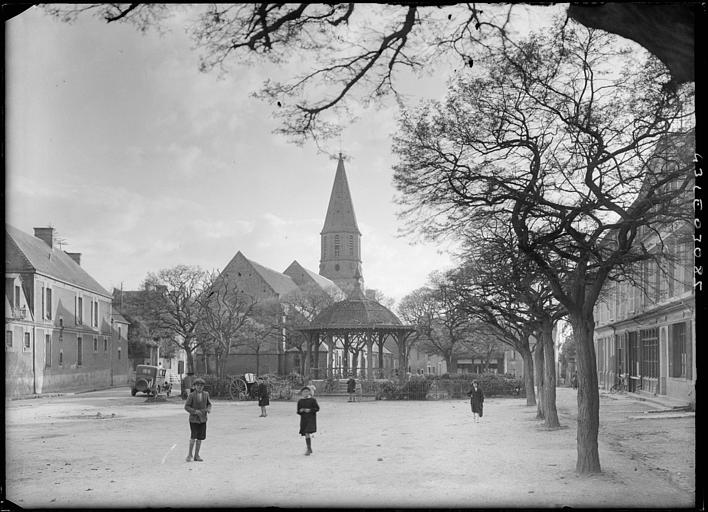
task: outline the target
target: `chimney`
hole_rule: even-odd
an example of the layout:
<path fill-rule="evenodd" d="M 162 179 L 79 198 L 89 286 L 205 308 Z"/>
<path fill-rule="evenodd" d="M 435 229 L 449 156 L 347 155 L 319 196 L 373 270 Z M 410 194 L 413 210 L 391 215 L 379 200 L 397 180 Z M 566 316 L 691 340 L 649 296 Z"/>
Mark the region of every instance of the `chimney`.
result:
<path fill-rule="evenodd" d="M 65 252 L 76 264 L 80 266 L 81 264 L 81 254 L 83 253 L 74 253 L 66 252 L 65 250 Z"/>
<path fill-rule="evenodd" d="M 54 228 L 50 227 L 34 227 L 34 236 L 42 240 L 46 243 L 52 248 L 54 247 Z"/>

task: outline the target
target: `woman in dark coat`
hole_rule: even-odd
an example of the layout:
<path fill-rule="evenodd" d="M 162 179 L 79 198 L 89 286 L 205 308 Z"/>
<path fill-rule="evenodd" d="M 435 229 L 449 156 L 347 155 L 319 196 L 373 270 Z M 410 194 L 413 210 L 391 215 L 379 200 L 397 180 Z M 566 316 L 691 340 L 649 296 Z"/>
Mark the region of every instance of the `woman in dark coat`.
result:
<path fill-rule="evenodd" d="M 467 393 L 470 397 L 471 405 L 474 421 L 477 422 L 479 417 L 480 419 L 483 415 L 483 410 L 484 394 L 481 388 L 476 380 L 473 380 L 473 386 L 471 390 Z"/>
<path fill-rule="evenodd" d="M 260 376 L 258 387 L 258 398 L 259 396 L 258 404 L 261 408 L 261 413 L 260 417 L 266 417 L 267 415 L 266 408 L 269 404 L 269 390 L 264 378 Z"/>
<path fill-rule="evenodd" d="M 297 412 L 300 416 L 300 435 L 305 436 L 307 448 L 305 455 L 309 456 L 312 452 L 311 445 L 311 434 L 316 433 L 316 414 L 319 410 L 319 406 L 317 402 L 312 396 L 310 388 L 306 386 L 301 389 L 302 398 L 298 400 L 297 407 Z"/>

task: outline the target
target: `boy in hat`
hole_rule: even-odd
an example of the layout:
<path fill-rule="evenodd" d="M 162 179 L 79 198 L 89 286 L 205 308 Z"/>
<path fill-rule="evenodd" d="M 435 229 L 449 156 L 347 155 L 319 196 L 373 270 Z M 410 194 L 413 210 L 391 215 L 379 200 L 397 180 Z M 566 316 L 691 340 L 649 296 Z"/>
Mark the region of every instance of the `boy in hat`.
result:
<path fill-rule="evenodd" d="M 300 416 L 300 435 L 305 436 L 307 448 L 305 455 L 309 456 L 312 452 L 311 445 L 311 434 L 316 433 L 316 414 L 319 410 L 319 406 L 317 402 L 312 396 L 311 390 L 307 385 L 301 389 L 301 394 L 303 398 L 299 399 L 297 405 L 297 412 Z"/>
<path fill-rule="evenodd" d="M 204 379 L 198 378 L 193 381 L 194 391 L 190 393 L 186 401 L 184 409 L 190 414 L 189 419 L 191 435 L 189 445 L 189 452 L 186 461 L 189 462 L 193 460 L 198 462 L 203 461 L 199 454 L 201 443 L 206 438 L 206 430 L 207 414 L 211 412 L 211 404 L 208 391 L 204 391 Z M 194 457 L 191 456 L 194 449 Z"/>

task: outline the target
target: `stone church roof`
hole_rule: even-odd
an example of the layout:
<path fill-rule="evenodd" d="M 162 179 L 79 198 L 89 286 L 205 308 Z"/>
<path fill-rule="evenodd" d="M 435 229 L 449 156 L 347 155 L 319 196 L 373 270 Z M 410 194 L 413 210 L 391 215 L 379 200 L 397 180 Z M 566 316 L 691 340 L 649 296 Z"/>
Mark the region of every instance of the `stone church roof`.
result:
<path fill-rule="evenodd" d="M 341 153 L 339 159 L 324 225 L 321 234 L 336 232 L 347 232 L 361 235 L 356 219 L 343 161 Z"/>
<path fill-rule="evenodd" d="M 304 267 L 296 260 L 294 260 L 283 273 L 288 276 L 300 287 L 305 287 L 309 284 L 315 285 L 331 295 L 341 292 L 340 288 L 332 281 Z"/>

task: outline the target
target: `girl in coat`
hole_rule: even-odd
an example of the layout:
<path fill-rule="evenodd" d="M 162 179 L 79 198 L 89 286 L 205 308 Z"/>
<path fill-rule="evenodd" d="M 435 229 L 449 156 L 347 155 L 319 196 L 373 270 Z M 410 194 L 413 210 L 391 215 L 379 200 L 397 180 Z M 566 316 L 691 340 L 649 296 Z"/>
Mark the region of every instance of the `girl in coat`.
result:
<path fill-rule="evenodd" d="M 309 456 L 312 452 L 311 445 L 311 434 L 316 433 L 316 414 L 319 410 L 319 406 L 317 402 L 312 396 L 311 389 L 306 386 L 301 389 L 302 398 L 298 400 L 297 407 L 297 412 L 300 416 L 300 435 L 305 436 L 307 448 L 305 455 Z"/>
<path fill-rule="evenodd" d="M 471 405 L 474 421 L 479 422 L 478 418 L 481 418 L 483 415 L 483 410 L 484 394 L 482 390 L 477 381 L 478 380 L 473 380 L 472 384 L 473 386 L 471 390 L 467 393 L 470 397 Z"/>
<path fill-rule="evenodd" d="M 260 377 L 258 387 L 258 398 L 259 396 L 258 404 L 261 409 L 261 413 L 260 417 L 266 417 L 267 415 L 266 408 L 269 404 L 269 394 L 268 387 L 264 379 L 266 378 Z"/>

